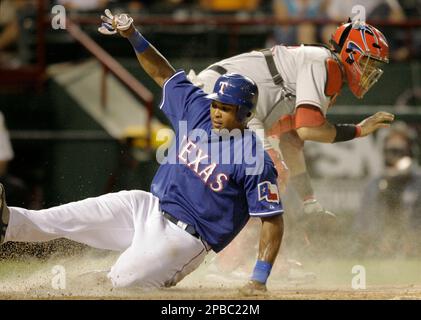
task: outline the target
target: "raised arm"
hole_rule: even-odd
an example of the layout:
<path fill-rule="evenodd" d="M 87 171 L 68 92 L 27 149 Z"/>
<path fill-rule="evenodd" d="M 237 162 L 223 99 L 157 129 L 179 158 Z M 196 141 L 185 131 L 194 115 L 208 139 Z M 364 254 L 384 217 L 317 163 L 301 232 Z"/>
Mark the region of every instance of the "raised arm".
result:
<path fill-rule="evenodd" d="M 104 22 L 99 29 L 100 32 L 104 34 L 113 34 L 117 31 L 124 37 L 128 39 L 134 48 L 137 58 L 140 64 L 145 71 L 158 85 L 162 87 L 166 80 L 175 74 L 175 70 L 167 60 L 154 46 L 150 44 L 134 26 L 133 19 L 126 14 L 121 14 L 114 17 L 108 9 L 105 12 L 106 16 L 101 17 Z"/>
<path fill-rule="evenodd" d="M 120 34 L 128 39 L 132 45 L 135 50 L 137 58 L 140 64 L 147 74 L 152 77 L 157 84 L 162 87 L 166 80 L 170 78 L 175 72 L 175 70 L 165 57 L 152 45 L 145 39 L 143 37 L 138 30 L 137 31 L 132 23 L 130 28 L 125 32 L 120 32 Z M 144 51 L 142 50 L 143 46 L 148 46 Z"/>

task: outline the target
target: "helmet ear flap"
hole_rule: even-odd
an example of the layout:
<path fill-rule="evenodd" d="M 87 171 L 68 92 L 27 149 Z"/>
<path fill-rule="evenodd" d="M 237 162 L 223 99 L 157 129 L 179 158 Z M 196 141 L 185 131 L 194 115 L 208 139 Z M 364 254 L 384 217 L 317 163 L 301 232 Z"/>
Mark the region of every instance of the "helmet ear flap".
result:
<path fill-rule="evenodd" d="M 254 112 L 247 107 L 245 106 L 239 106 L 237 112 L 237 120 L 242 123 L 250 119 L 254 116 Z"/>

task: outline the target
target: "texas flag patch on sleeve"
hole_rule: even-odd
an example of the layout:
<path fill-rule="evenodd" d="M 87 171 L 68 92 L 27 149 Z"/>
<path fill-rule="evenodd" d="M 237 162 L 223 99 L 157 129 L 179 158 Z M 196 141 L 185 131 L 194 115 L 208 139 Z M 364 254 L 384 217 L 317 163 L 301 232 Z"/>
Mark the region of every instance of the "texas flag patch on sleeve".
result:
<path fill-rule="evenodd" d="M 272 183 L 268 181 L 265 181 L 258 184 L 258 187 L 259 201 L 264 200 L 271 202 L 279 203 L 279 194 L 277 185 Z"/>

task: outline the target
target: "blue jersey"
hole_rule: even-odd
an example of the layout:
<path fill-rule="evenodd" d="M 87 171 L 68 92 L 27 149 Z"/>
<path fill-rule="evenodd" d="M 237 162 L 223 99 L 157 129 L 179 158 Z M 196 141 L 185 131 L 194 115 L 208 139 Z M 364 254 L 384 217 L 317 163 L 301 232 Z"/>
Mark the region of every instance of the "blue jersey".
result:
<path fill-rule="evenodd" d="M 183 71 L 179 71 L 166 81 L 163 88 L 163 96 L 160 108 L 168 117 L 174 129 L 176 138 L 168 152 L 167 158 L 169 163 L 161 164 L 152 182 L 150 191 L 160 199 L 161 209 L 193 227 L 216 253 L 229 244 L 245 225 L 250 216 L 263 217 L 282 214 L 283 210 L 277 187 L 277 172 L 268 154 L 264 152 L 260 141 L 252 132 L 251 139 L 245 139 L 246 135 L 242 133 L 225 138 L 213 130 L 210 117 L 210 101 L 204 92 L 189 81 Z M 258 165 L 248 163 L 248 159 L 257 154 L 259 147 L 262 152 L 260 174 L 250 174 L 251 167 L 258 168 Z M 242 152 L 242 158 L 238 161 L 238 150 Z"/>

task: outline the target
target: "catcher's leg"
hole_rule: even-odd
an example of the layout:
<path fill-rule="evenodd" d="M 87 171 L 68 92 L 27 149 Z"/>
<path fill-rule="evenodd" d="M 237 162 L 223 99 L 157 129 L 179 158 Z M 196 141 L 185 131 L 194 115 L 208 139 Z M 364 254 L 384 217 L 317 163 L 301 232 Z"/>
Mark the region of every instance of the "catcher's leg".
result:
<path fill-rule="evenodd" d="M 16 207 L 10 207 L 10 218 L 5 240 L 8 241 L 41 242 L 63 237 L 72 240 L 89 245 L 96 248 L 114 250 L 124 250 L 129 247 L 132 241 L 134 234 L 133 200 L 135 193 L 140 191 L 123 191 L 116 193 L 111 193 L 94 198 L 90 198 L 80 201 L 70 203 L 48 209 L 35 211 Z"/>
<path fill-rule="evenodd" d="M 164 287 L 173 286 L 199 266 L 203 261 L 207 252 L 202 242 L 165 218 L 162 213 L 159 207 L 159 199 L 151 195 L 151 206 L 146 207 L 140 202 L 135 204 L 137 213 L 135 223 L 135 234 L 131 245 L 127 250 L 123 252 L 114 265 L 108 275 L 114 287 L 123 287 L 136 286 L 145 288 L 148 287 Z M 142 212 L 147 212 L 147 214 L 142 214 Z"/>

